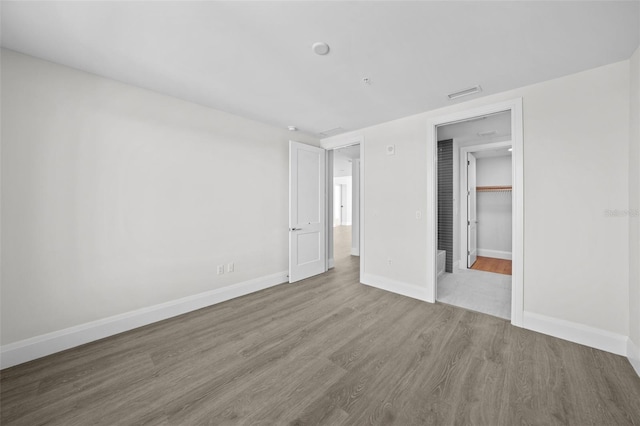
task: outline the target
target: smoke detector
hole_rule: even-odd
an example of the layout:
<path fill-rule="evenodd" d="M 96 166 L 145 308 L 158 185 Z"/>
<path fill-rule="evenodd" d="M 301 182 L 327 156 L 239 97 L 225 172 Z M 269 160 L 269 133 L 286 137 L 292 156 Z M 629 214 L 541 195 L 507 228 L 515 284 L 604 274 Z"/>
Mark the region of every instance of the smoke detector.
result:
<path fill-rule="evenodd" d="M 312 50 L 318 55 L 326 55 L 329 53 L 330 49 L 329 45 L 327 43 L 321 42 L 317 42 L 312 45 Z"/>

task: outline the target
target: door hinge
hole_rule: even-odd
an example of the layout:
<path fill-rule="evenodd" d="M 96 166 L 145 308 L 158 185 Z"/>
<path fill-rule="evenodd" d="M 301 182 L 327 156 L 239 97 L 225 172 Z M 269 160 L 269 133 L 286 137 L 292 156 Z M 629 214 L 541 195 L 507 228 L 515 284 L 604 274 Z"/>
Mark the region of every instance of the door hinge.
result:
<path fill-rule="evenodd" d="M 468 165 L 470 165 L 470 161 L 468 159 L 467 164 Z"/>

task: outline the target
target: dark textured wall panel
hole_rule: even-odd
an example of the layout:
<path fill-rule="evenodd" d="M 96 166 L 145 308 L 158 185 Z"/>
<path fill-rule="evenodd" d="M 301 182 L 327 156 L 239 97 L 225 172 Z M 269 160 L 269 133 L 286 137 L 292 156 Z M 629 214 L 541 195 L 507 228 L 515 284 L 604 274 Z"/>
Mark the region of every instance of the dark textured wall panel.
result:
<path fill-rule="evenodd" d="M 446 250 L 446 263 L 445 270 L 448 272 L 453 272 L 453 140 L 438 141 L 438 245 L 438 250 Z"/>

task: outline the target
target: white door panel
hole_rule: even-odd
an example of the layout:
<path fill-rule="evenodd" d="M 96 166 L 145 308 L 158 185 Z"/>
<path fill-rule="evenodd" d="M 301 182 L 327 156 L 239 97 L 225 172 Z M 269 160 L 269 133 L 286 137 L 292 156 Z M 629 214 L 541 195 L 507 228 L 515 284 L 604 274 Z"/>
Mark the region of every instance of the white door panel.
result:
<path fill-rule="evenodd" d="M 467 216 L 468 221 L 467 226 L 468 230 L 467 235 L 467 267 L 469 268 L 477 261 L 477 212 L 476 199 L 477 195 L 476 190 L 476 159 L 474 155 L 468 152 L 467 157 L 467 182 L 468 200 L 467 205 L 468 209 Z"/>
<path fill-rule="evenodd" d="M 289 238 L 289 282 L 295 282 L 326 271 L 325 228 L 325 150 L 317 147 L 290 141 L 290 170 L 289 181 L 290 185 Z"/>
<path fill-rule="evenodd" d="M 340 196 L 341 218 L 340 225 L 346 225 L 349 221 L 348 222 L 347 203 L 347 194 L 348 196 L 347 189 L 347 185 L 341 184 L 340 187 L 341 187 Z"/>
<path fill-rule="evenodd" d="M 342 199 L 341 190 L 341 185 L 337 184 L 334 187 L 333 197 L 334 205 L 334 215 L 333 226 L 340 226 L 342 222 L 342 218 L 341 197 Z"/>
<path fill-rule="evenodd" d="M 308 232 L 300 231 L 295 233 L 297 240 L 297 247 L 298 265 L 303 265 L 319 261 L 321 258 L 321 249 L 319 235 L 317 232 Z"/>

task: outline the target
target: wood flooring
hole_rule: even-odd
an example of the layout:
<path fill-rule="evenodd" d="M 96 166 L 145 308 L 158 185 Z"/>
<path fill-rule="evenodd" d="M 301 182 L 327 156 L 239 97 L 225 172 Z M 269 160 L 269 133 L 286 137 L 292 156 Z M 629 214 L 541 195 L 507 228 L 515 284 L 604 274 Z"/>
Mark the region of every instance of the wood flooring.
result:
<path fill-rule="evenodd" d="M 508 275 L 512 275 L 512 261 L 510 260 L 500 259 L 487 257 L 477 256 L 476 262 L 472 265 L 471 269 L 502 274 Z"/>
<path fill-rule="evenodd" d="M 355 425 L 475 424 L 480 425 L 625 425 L 640 424 L 640 380 L 626 358 L 511 326 L 509 321 L 447 305 L 426 303 L 359 284 L 358 258 L 336 249 L 336 268 L 323 275 L 294 284 L 284 284 L 1 371 L 1 425 Z"/>

